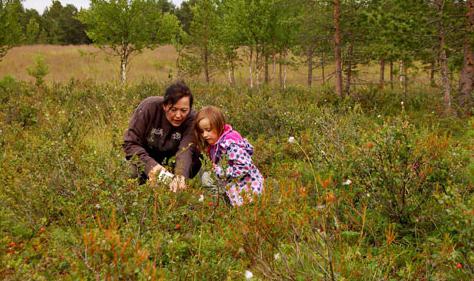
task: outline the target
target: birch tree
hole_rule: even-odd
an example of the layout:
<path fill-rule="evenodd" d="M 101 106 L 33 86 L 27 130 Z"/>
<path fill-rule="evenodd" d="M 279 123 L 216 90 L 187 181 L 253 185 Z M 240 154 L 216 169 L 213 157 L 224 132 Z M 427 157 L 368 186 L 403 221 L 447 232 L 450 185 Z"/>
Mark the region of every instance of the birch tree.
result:
<path fill-rule="evenodd" d="M 152 0 L 91 0 L 90 8 L 81 12 L 79 18 L 86 26 L 86 32 L 93 42 L 103 49 L 111 52 L 111 54 L 120 58 L 120 76 L 122 83 L 125 83 L 127 78 L 127 71 L 132 54 L 138 53 L 147 48 L 154 48 L 158 45 L 170 42 L 173 36 L 177 34 L 179 30 L 179 23 L 177 19 L 174 15 L 162 12 L 157 2 Z"/>

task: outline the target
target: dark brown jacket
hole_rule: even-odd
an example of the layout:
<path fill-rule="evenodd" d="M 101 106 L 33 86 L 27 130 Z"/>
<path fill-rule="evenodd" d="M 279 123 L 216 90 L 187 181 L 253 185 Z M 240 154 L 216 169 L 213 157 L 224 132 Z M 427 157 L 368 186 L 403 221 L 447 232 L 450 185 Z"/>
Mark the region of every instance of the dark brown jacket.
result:
<path fill-rule="evenodd" d="M 176 156 L 176 161 L 175 174 L 182 175 L 189 178 L 192 161 L 192 153 L 191 149 L 193 137 L 192 129 L 192 124 L 195 116 L 195 112 L 191 111 L 184 122 L 178 127 L 173 127 L 166 118 L 163 106 L 163 97 L 154 96 L 147 98 L 141 102 L 134 112 L 129 124 L 129 127 L 125 133 L 123 147 L 128 160 L 136 154 L 145 165 L 145 173 L 148 174 L 151 169 L 158 163 L 162 162 L 164 158 L 168 158 Z"/>

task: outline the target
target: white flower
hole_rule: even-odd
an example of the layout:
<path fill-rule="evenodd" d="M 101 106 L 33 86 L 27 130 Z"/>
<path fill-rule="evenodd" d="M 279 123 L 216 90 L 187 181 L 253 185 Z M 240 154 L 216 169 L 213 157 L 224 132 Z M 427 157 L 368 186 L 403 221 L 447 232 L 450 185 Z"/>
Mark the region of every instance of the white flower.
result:
<path fill-rule="evenodd" d="M 276 253 L 275 255 L 274 253 L 274 258 L 275 260 L 279 260 L 280 258 L 280 253 Z"/>
<path fill-rule="evenodd" d="M 288 143 L 293 144 L 295 142 L 295 138 L 292 136 L 291 135 L 288 139 Z"/>
<path fill-rule="evenodd" d="M 348 179 L 341 184 L 343 185 L 349 185 L 353 182 L 349 179 Z"/>
<path fill-rule="evenodd" d="M 315 207 L 320 210 L 325 208 L 327 206 L 323 205 L 319 205 Z"/>
<path fill-rule="evenodd" d="M 383 117 L 379 114 L 378 116 L 377 114 L 377 118 L 380 118 Z"/>
<path fill-rule="evenodd" d="M 400 104 L 403 106 L 404 104 L 404 102 L 402 100 Z"/>
<path fill-rule="evenodd" d="M 251 271 L 247 270 L 245 272 L 245 278 L 249 280 L 249 279 L 253 278 L 253 273 Z"/>
<path fill-rule="evenodd" d="M 204 200 L 204 196 L 202 193 L 199 197 L 198 201 L 201 202 L 205 201 Z"/>
<path fill-rule="evenodd" d="M 132 206 L 137 206 L 138 204 L 138 202 L 134 201 L 132 204 Z"/>
<path fill-rule="evenodd" d="M 97 203 L 95 206 L 96 209 L 100 209 L 101 207 L 101 205 Z"/>
<path fill-rule="evenodd" d="M 367 193 L 366 196 L 369 197 L 370 197 L 370 193 Z"/>

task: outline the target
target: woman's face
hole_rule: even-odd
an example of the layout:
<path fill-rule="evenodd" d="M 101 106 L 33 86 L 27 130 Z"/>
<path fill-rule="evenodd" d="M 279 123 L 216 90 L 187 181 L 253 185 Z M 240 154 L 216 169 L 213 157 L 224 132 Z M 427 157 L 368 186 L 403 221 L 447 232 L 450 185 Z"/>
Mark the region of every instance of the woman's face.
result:
<path fill-rule="evenodd" d="M 199 132 L 201 136 L 209 145 L 213 145 L 218 141 L 219 137 L 219 136 L 216 129 L 212 128 L 212 127 L 208 118 L 204 118 L 199 121 L 198 126 L 200 130 L 200 132 Z"/>
<path fill-rule="evenodd" d="M 189 97 L 184 97 L 180 99 L 174 104 L 163 105 L 163 108 L 165 112 L 166 118 L 171 124 L 171 125 L 175 127 L 179 127 L 186 119 L 188 115 L 190 112 L 190 102 Z"/>

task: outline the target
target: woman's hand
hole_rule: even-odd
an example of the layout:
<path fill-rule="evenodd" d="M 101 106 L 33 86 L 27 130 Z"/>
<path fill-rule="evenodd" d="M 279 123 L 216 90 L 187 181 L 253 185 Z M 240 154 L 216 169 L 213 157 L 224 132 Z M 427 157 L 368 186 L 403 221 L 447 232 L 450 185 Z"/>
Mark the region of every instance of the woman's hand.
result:
<path fill-rule="evenodd" d="M 181 175 L 176 175 L 171 182 L 169 186 L 170 190 L 170 191 L 175 192 L 187 189 L 186 183 L 185 181 L 185 177 Z"/>
<path fill-rule="evenodd" d="M 150 182 L 152 185 L 156 184 L 157 180 L 157 175 L 161 173 L 159 172 L 168 172 L 162 165 L 158 164 L 153 167 L 153 168 L 148 174 L 148 178 Z"/>

